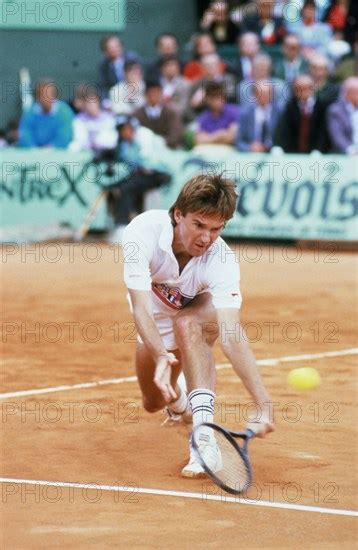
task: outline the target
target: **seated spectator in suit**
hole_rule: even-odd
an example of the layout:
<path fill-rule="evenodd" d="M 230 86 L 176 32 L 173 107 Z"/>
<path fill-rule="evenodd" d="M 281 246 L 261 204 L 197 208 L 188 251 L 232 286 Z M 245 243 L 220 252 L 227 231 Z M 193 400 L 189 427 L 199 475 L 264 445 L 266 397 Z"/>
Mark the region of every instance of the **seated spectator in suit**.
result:
<path fill-rule="evenodd" d="M 306 72 L 308 68 L 307 62 L 301 55 L 300 43 L 298 37 L 289 33 L 284 38 L 282 46 L 282 51 L 283 57 L 277 61 L 274 65 L 273 73 L 275 77 L 291 84 L 297 76 Z"/>
<path fill-rule="evenodd" d="M 252 66 L 253 60 L 260 50 L 260 42 L 257 34 L 251 32 L 247 32 L 240 35 L 238 42 L 238 58 L 233 62 L 232 62 L 228 68 L 236 77 L 239 83 L 240 82 L 245 79 L 252 79 Z"/>
<path fill-rule="evenodd" d="M 183 138 L 183 127 L 180 115 L 176 108 L 170 105 L 166 105 L 163 96 L 162 88 L 159 81 L 147 82 L 145 94 L 146 100 L 145 105 L 135 111 L 134 115 L 142 125 L 150 129 L 156 134 L 162 136 L 165 140 L 168 147 L 173 148 L 177 148 L 182 144 Z"/>
<path fill-rule="evenodd" d="M 126 61 L 124 68 L 124 80 L 118 83 L 109 90 L 109 98 L 111 111 L 116 114 L 132 114 L 134 110 L 142 106 L 145 102 L 145 85 L 141 65 L 135 61 Z"/>
<path fill-rule="evenodd" d="M 124 66 L 126 61 L 138 61 L 137 53 L 124 50 L 122 42 L 118 36 L 113 34 L 104 37 L 101 41 L 101 49 L 104 56 L 99 65 L 99 84 L 101 92 L 101 96 L 102 100 L 107 100 L 109 91 L 116 83 L 121 82 L 124 78 Z M 104 104 L 108 107 L 108 102 Z"/>
<path fill-rule="evenodd" d="M 211 1 L 200 22 L 200 26 L 201 30 L 210 33 L 217 45 L 234 44 L 239 33 L 239 29 L 230 18 L 229 6 L 226 0 L 215 0 Z"/>
<path fill-rule="evenodd" d="M 89 87 L 81 86 L 76 91 L 76 99 L 80 100 L 81 112 L 75 116 L 73 125 L 74 135 L 73 140 L 69 148 L 73 151 L 91 150 L 96 153 L 115 148 L 117 143 L 117 135 L 115 127 L 115 119 L 112 113 L 101 109 L 100 98 L 98 93 Z"/>
<path fill-rule="evenodd" d="M 235 141 L 237 133 L 239 114 L 237 105 L 230 104 L 226 103 L 225 93 L 225 89 L 223 85 L 219 83 L 212 83 L 207 86 L 206 95 L 206 103 L 207 109 L 198 118 L 196 122 L 196 130 L 194 139 L 196 145 L 203 144 L 218 144 L 233 145 Z"/>
<path fill-rule="evenodd" d="M 180 75 L 180 63 L 178 57 L 174 56 L 169 56 L 163 59 L 161 63 L 160 76 L 160 81 L 163 93 L 163 97 L 166 103 L 174 104 L 182 117 L 188 108 L 191 86 L 189 82 Z"/>
<path fill-rule="evenodd" d="M 339 86 L 329 78 L 330 70 L 329 71 L 330 65 L 328 58 L 321 54 L 317 53 L 310 58 L 309 67 L 309 73 L 313 79 L 316 96 L 325 103 L 330 104 L 334 102 L 338 99 L 339 91 Z"/>
<path fill-rule="evenodd" d="M 229 73 L 223 72 L 222 67 L 222 59 L 216 54 L 210 54 L 203 57 L 202 62 L 205 72 L 205 77 L 192 85 L 190 103 L 190 108 L 187 114 L 187 118 L 191 119 L 198 114 L 204 109 L 206 99 L 205 95 L 207 86 L 215 82 L 224 84 L 226 101 L 230 103 L 236 103 L 236 80 L 233 74 Z"/>
<path fill-rule="evenodd" d="M 165 32 L 158 35 L 155 39 L 155 44 L 157 55 L 156 59 L 150 63 L 146 68 L 146 78 L 158 80 L 160 77 L 160 73 L 161 63 L 166 57 L 171 56 L 177 56 L 179 59 L 179 48 L 178 41 L 175 35 L 171 33 L 165 33 Z M 182 68 L 182 64 L 180 60 L 180 72 Z"/>
<path fill-rule="evenodd" d="M 315 150 L 325 153 L 328 148 L 328 139 L 326 123 L 326 115 L 327 105 L 317 98 L 315 98 L 313 79 L 308 75 L 300 75 L 295 79 L 293 87 L 293 96 L 287 103 L 279 119 L 274 138 L 274 144 L 279 146 L 287 153 L 309 153 Z"/>
<path fill-rule="evenodd" d="M 243 107 L 240 112 L 240 122 L 237 140 L 237 147 L 239 151 L 246 152 L 266 152 L 270 151 L 273 145 L 273 137 L 277 124 L 281 110 L 277 102 L 273 102 L 273 87 L 270 81 L 261 80 L 256 83 L 255 96 L 255 103 L 250 104 Z"/>
<path fill-rule="evenodd" d="M 205 69 L 202 63 L 202 59 L 206 56 L 210 54 L 216 53 L 216 46 L 212 36 L 208 33 L 200 33 L 193 36 L 193 55 L 194 59 L 188 62 L 184 67 L 183 76 L 188 80 L 193 81 L 202 79 L 205 75 Z M 222 71 L 225 71 L 225 64 L 222 60 Z"/>
<path fill-rule="evenodd" d="M 19 128 L 19 138 L 18 145 L 21 147 L 44 147 L 67 148 L 72 139 L 72 132 L 73 112 L 69 106 L 64 102 L 57 99 L 57 89 L 56 85 L 52 80 L 44 79 L 37 82 L 35 89 L 36 101 L 22 115 Z"/>
<path fill-rule="evenodd" d="M 358 77 L 349 77 L 344 83 L 340 99 L 336 102 L 329 106 L 327 117 L 328 130 L 332 146 L 333 152 L 344 154 L 358 154 Z"/>
<path fill-rule="evenodd" d="M 289 32 L 298 36 L 302 47 L 302 55 L 308 60 L 313 54 L 318 52 L 326 54 L 329 43 L 332 37 L 332 31 L 328 24 L 318 22 L 317 15 L 316 5 L 314 0 L 305 0 L 304 4 L 301 10 L 301 18 L 297 21 L 287 24 L 288 30 Z"/>
<path fill-rule="evenodd" d="M 274 13 L 274 0 L 256 0 L 257 8 L 253 14 L 252 10 L 243 18 L 240 27 L 241 32 L 253 32 L 257 34 L 262 44 L 270 45 L 280 43 L 286 32 L 283 19 L 282 17 L 277 17 Z"/>
<path fill-rule="evenodd" d="M 262 80 L 270 81 L 272 85 L 274 101 L 283 105 L 286 101 L 290 91 L 282 80 L 272 77 L 272 61 L 270 56 L 266 54 L 258 54 L 254 59 L 252 65 L 252 79 L 244 79 L 238 86 L 238 102 L 243 106 L 255 102 L 255 93 L 257 81 Z"/>

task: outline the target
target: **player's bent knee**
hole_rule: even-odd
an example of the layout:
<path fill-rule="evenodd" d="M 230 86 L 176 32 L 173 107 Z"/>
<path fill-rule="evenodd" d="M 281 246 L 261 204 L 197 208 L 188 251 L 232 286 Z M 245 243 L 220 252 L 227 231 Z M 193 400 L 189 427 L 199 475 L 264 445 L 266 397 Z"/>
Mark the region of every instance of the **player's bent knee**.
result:
<path fill-rule="evenodd" d="M 201 328 L 200 323 L 195 316 L 185 315 L 178 315 L 174 320 L 174 329 L 176 333 L 183 337 L 190 336 L 194 332 L 198 332 Z"/>

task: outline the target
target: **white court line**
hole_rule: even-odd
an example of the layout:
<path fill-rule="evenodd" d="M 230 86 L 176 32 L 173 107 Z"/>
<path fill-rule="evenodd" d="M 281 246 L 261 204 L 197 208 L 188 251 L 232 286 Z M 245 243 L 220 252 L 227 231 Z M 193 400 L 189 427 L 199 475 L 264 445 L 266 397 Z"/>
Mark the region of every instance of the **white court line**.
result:
<path fill-rule="evenodd" d="M 234 497 L 226 494 L 216 495 L 204 493 L 198 493 L 150 488 L 133 487 L 114 485 L 103 485 L 91 483 L 86 484 L 82 483 L 63 482 L 59 482 L 39 480 L 31 480 L 11 478 L 0 478 L 0 483 L 24 484 L 46 486 L 83 489 L 89 490 L 121 492 L 129 492 L 133 494 L 142 494 L 168 496 L 183 498 L 198 499 L 204 501 L 214 501 L 234 503 L 239 504 L 300 511 L 307 512 L 312 512 L 353 517 L 358 517 L 358 512 L 353 510 L 327 508 L 296 504 L 249 500 L 239 496 Z M 3 490 L 3 497 L 6 494 Z"/>
<path fill-rule="evenodd" d="M 70 385 L 64 385 L 46 388 L 26 390 L 13 392 L 3 393 L 0 394 L 0 400 L 16 397 L 21 397 L 44 394 L 60 392 L 78 389 L 86 389 L 106 385 L 120 384 L 137 381 L 137 377 L 134 376 L 120 378 L 106 379 L 93 382 L 81 383 Z M 348 349 L 312 354 L 299 355 L 295 356 L 286 356 L 275 358 L 261 359 L 257 360 L 257 364 L 263 366 L 275 366 L 282 362 L 290 362 L 310 360 L 358 354 L 358 348 L 350 348 Z M 215 367 L 219 370 L 230 368 L 233 367 L 228 363 L 223 364 L 219 364 Z"/>

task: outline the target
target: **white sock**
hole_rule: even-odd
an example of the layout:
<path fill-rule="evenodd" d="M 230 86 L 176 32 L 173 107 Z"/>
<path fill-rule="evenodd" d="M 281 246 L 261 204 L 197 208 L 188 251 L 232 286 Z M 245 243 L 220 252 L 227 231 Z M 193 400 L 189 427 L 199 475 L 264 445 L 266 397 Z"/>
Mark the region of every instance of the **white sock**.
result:
<path fill-rule="evenodd" d="M 181 394 L 179 398 L 175 401 L 169 404 L 169 408 L 175 413 L 179 414 L 183 414 L 186 410 L 188 406 L 188 397 L 185 392 L 181 389 Z"/>
<path fill-rule="evenodd" d="M 190 392 L 188 397 L 193 416 L 193 428 L 204 422 L 214 423 L 215 394 L 212 391 L 204 388 L 199 388 Z M 212 440 L 214 437 L 213 430 L 204 426 L 200 431 L 199 439 L 208 440 Z"/>

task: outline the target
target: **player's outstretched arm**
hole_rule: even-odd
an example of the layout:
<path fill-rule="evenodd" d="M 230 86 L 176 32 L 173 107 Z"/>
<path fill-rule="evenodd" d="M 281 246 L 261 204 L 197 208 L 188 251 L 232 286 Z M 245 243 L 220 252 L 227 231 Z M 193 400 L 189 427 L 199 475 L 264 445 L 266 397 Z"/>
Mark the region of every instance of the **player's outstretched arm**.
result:
<path fill-rule="evenodd" d="M 171 367 L 179 362 L 174 355 L 166 350 L 155 323 L 152 311 L 152 300 L 151 291 L 136 290 L 128 289 L 131 299 L 134 318 L 138 332 L 143 342 L 152 356 L 156 364 L 156 368 L 154 380 L 155 383 L 162 393 L 165 400 L 168 403 L 178 398 L 170 382 L 171 376 Z"/>
<path fill-rule="evenodd" d="M 249 422 L 247 427 L 252 429 L 256 432 L 258 436 L 262 436 L 274 430 L 272 414 L 272 404 L 271 399 L 263 384 L 260 374 L 257 367 L 255 358 L 240 323 L 239 310 L 234 308 L 223 308 L 217 310 L 218 323 L 220 334 L 219 338 L 223 351 L 258 407 L 258 414 L 253 423 Z"/>

